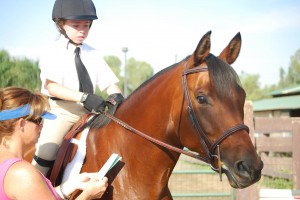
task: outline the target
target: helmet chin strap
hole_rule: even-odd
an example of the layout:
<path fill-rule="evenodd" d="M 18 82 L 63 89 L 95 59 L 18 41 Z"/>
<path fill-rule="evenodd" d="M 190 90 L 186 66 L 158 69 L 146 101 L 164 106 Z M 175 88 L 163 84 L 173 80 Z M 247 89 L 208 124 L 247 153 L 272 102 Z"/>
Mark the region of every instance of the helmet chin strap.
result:
<path fill-rule="evenodd" d="M 78 43 L 80 44 L 76 43 L 70 39 L 66 33 L 66 31 L 62 28 L 61 28 L 59 29 L 61 34 L 65 36 L 65 38 L 69 40 L 69 43 L 71 43 L 77 46 L 82 44 L 83 43 Z"/>

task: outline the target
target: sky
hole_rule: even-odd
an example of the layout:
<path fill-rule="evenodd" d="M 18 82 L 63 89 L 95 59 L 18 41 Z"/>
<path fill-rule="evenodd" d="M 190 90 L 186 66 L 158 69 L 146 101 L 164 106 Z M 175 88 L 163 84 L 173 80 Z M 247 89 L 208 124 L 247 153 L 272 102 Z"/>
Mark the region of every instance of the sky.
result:
<path fill-rule="evenodd" d="M 103 56 L 111 55 L 118 56 L 124 65 L 125 56 L 121 49 L 126 46 L 128 50 L 126 57 L 149 63 L 154 69 L 155 73 L 183 59 L 193 53 L 198 43 L 204 34 L 211 30 L 211 53 L 218 55 L 239 31 L 242 37 L 242 45 L 240 55 L 232 66 L 240 75 L 242 71 L 249 74 L 259 74 L 261 87 L 278 83 L 280 66 L 287 71 L 290 64 L 290 59 L 300 48 L 300 0 L 224 0 L 220 1 L 212 0 L 208 1 L 198 0 L 115 0 L 94 0 L 97 11 L 98 19 L 94 21 L 88 37 L 85 42 L 101 51 Z M 0 0 L 0 17 L 1 21 L 0 42 L 0 48 L 9 52 L 12 57 L 26 57 L 34 60 L 38 60 L 42 48 L 55 41 L 59 35 L 51 18 L 54 0 Z"/>

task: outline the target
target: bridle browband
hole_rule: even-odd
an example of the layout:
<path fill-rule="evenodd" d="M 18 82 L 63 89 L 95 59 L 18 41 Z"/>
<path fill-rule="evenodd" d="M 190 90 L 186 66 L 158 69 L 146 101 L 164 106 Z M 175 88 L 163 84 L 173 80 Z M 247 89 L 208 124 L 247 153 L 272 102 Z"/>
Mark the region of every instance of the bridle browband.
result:
<path fill-rule="evenodd" d="M 210 164 L 211 169 L 219 173 L 220 175 L 220 180 L 222 180 L 221 176 L 222 170 L 222 163 L 220 154 L 220 150 L 219 146 L 226 138 L 236 132 L 242 130 L 246 130 L 249 134 L 249 128 L 244 124 L 239 124 L 232 127 L 222 133 L 221 137 L 217 139 L 214 143 L 211 142 L 204 132 L 200 125 L 195 113 L 191 100 L 187 84 L 187 75 L 195 73 L 199 73 L 201 72 L 208 71 L 208 67 L 195 67 L 191 69 L 187 69 L 186 64 L 187 66 L 187 61 L 186 61 L 184 70 L 182 74 L 183 92 L 182 104 L 180 114 L 179 122 L 178 126 L 180 126 L 181 115 L 183 110 L 184 98 L 187 102 L 187 108 L 186 108 L 190 118 L 190 120 L 198 135 L 201 143 L 205 150 L 206 156 L 202 156 L 173 146 L 160 141 L 136 129 L 117 118 L 106 112 L 101 112 L 101 113 L 126 129 L 141 136 L 154 143 L 181 154 L 185 154 L 186 155 L 205 162 Z M 218 166 L 216 168 L 213 164 L 215 158 L 218 162 Z M 217 154 L 214 153 L 217 148 Z"/>

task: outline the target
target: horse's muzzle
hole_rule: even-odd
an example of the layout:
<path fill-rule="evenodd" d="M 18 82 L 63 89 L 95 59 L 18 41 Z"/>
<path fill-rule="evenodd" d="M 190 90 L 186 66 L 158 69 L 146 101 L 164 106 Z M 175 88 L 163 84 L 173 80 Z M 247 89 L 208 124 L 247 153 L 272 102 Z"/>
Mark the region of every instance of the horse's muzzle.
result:
<path fill-rule="evenodd" d="M 235 162 L 234 166 L 231 170 L 229 169 L 224 164 L 223 168 L 224 172 L 227 176 L 228 180 L 230 184 L 233 188 L 241 188 L 239 189 L 245 188 L 251 185 L 260 180 L 261 176 L 261 171 L 263 167 L 263 163 L 260 158 L 258 162 L 258 164 L 254 165 L 252 161 L 248 160 L 240 160 Z"/>

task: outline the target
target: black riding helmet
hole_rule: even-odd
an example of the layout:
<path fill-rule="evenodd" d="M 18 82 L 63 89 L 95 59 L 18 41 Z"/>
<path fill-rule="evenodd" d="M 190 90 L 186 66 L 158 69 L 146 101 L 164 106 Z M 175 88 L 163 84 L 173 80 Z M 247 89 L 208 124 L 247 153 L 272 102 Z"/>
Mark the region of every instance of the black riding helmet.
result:
<path fill-rule="evenodd" d="M 52 16 L 52 20 L 57 24 L 59 20 L 91 20 L 91 24 L 90 27 L 92 25 L 92 21 L 98 19 L 96 11 L 96 9 L 92 0 L 56 0 L 53 9 Z M 65 32 L 65 30 L 60 27 L 59 26 L 60 31 L 65 37 L 69 39 Z M 74 43 L 74 42 L 70 40 L 70 42 Z"/>
<path fill-rule="evenodd" d="M 60 19 L 79 20 L 93 20 L 98 19 L 96 12 L 96 9 L 92 0 L 56 0 L 53 8 L 52 17 L 53 21 L 55 21 L 55 19 Z"/>

